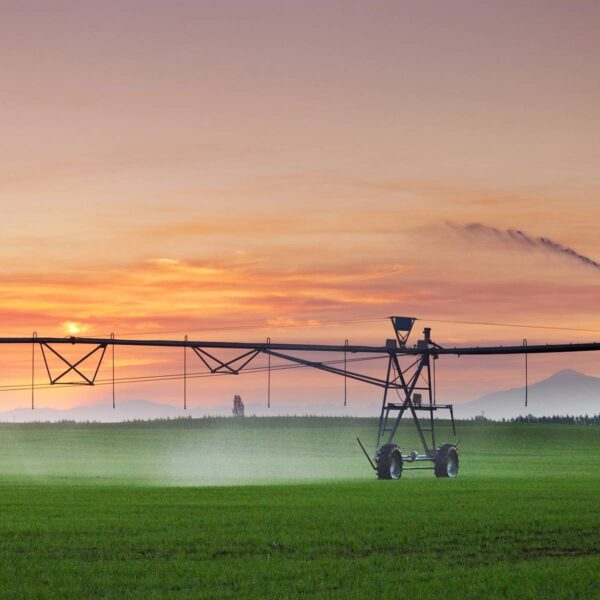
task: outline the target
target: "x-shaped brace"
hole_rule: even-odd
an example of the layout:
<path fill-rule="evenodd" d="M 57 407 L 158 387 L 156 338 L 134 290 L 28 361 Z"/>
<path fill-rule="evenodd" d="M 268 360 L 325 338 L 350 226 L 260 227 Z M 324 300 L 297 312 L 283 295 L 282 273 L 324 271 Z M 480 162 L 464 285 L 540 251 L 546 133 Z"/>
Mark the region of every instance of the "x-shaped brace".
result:
<path fill-rule="evenodd" d="M 192 345 L 192 349 L 209 370 L 213 374 L 225 372 L 231 374 L 236 375 L 261 353 L 259 350 L 251 350 L 226 362 L 219 359 L 204 349 Z M 236 364 L 243 360 L 245 361 L 240 364 Z M 217 365 L 211 364 L 209 360 Z"/>
<path fill-rule="evenodd" d="M 40 344 L 45 365 L 51 385 L 59 384 L 78 385 L 94 385 L 97 376 L 107 348 L 107 344 L 100 344 L 93 349 L 76 362 L 72 363 L 51 346 L 45 342 Z M 50 351 L 68 367 L 56 377 L 52 377 L 51 372 L 47 358 L 46 350 Z M 100 351 L 100 357 L 94 373 L 91 377 L 86 376 L 79 368 L 85 361 Z M 76 373 L 81 379 L 81 381 L 69 382 L 62 381 L 64 377 L 72 372 Z"/>

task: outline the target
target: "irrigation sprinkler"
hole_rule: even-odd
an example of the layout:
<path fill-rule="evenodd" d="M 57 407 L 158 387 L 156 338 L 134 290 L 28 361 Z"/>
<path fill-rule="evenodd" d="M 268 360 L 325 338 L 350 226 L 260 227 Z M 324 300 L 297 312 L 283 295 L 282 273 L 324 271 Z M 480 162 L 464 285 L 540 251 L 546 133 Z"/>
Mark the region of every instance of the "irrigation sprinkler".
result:
<path fill-rule="evenodd" d="M 396 338 L 387 340 L 386 347 L 390 350 L 378 428 L 374 462 L 371 460 L 361 442 L 357 440 L 379 479 L 399 479 L 405 471 L 430 469 L 434 471 L 436 477 L 454 477 L 458 476 L 459 460 L 457 444 L 445 442 L 436 447 L 436 418 L 438 411 L 448 411 L 454 435 L 456 430 L 452 404 L 437 404 L 435 396 L 435 362 L 442 347 L 431 340 L 431 328 L 424 328 L 422 339 L 417 341 L 413 349 L 407 349 L 407 343 L 416 319 L 404 317 L 390 317 Z M 401 421 L 405 415 L 410 415 L 422 446 L 422 452 L 414 450 L 409 453 L 403 453 L 401 448 L 394 441 Z M 390 391 L 395 392 L 397 397 L 390 401 Z"/>
<path fill-rule="evenodd" d="M 187 409 L 187 381 L 195 377 L 267 372 L 267 403 L 271 405 L 271 371 L 298 368 L 311 368 L 344 377 L 344 406 L 347 401 L 347 383 L 348 379 L 381 388 L 382 397 L 374 454 L 370 455 L 359 439 L 359 445 L 379 479 L 399 479 L 406 471 L 428 469 L 441 478 L 455 478 L 459 471 L 459 456 L 457 443 L 439 442 L 436 435 L 436 417 L 441 412 L 449 415 L 454 436 L 456 430 L 452 404 L 438 404 L 436 394 L 435 365 L 440 356 L 495 355 L 524 354 L 526 361 L 530 354 L 599 351 L 599 342 L 563 344 L 530 345 L 525 342 L 516 346 L 443 347 L 432 340 L 430 327 L 423 328 L 423 337 L 410 347 L 408 342 L 417 318 L 392 316 L 391 321 L 395 337 L 387 340 L 383 346 L 354 345 L 345 341 L 342 345 L 275 343 L 269 338 L 261 343 L 241 342 L 195 341 L 186 337 L 182 340 L 151 340 L 107 338 L 75 337 L 62 338 L 37 336 L 0 338 L 0 345 L 25 344 L 32 346 L 31 384 L 26 386 L 0 386 L 0 391 L 31 390 L 32 409 L 35 389 L 42 386 L 35 383 L 35 349 L 39 346 L 50 386 L 65 385 L 111 385 L 114 399 L 114 384 L 175 380 L 183 380 L 183 402 Z M 114 353 L 116 347 L 154 347 L 183 349 L 183 374 L 115 378 Z M 396 441 L 401 420 L 406 417 L 411 419 L 421 444 L 421 449 L 406 453 Z M 380 360 L 385 362 L 385 377 L 377 377 L 368 372 L 357 370 L 355 365 L 373 360 Z M 108 346 L 112 350 L 112 378 L 107 380 L 97 380 Z M 82 356 L 78 359 L 68 359 L 60 349 L 65 345 L 82 346 Z M 205 371 L 198 373 L 189 373 L 188 350 L 199 359 Z M 259 356 L 266 357 L 267 366 L 256 366 L 255 359 Z M 61 365 L 57 372 L 52 372 L 50 356 Z M 91 374 L 85 374 L 85 364 L 92 363 Z M 221 356 L 223 351 L 234 352 L 233 358 Z M 272 359 L 277 359 L 284 364 L 272 365 Z M 316 360 L 314 354 L 327 356 Z"/>

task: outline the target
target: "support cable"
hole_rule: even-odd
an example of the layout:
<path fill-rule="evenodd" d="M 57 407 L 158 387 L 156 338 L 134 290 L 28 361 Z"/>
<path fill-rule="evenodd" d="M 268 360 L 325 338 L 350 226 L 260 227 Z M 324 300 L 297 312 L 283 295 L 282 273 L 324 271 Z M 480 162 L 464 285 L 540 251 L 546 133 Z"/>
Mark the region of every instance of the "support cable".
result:
<path fill-rule="evenodd" d="M 525 328 L 562 331 L 573 331 L 593 333 L 599 333 L 600 330 L 596 329 L 571 327 L 551 326 L 547 325 L 533 324 L 503 323 L 482 321 L 468 321 L 452 320 L 432 319 L 420 317 L 416 320 L 438 323 L 489 326 L 515 328 Z"/>
<path fill-rule="evenodd" d="M 32 366 L 31 389 L 31 409 L 34 410 L 35 406 L 35 347 L 36 343 L 35 340 L 37 337 L 37 332 L 34 331 L 32 335 L 33 342 L 32 343 Z"/>
<path fill-rule="evenodd" d="M 183 385 L 183 393 L 184 407 L 184 411 L 187 410 L 187 349 L 188 335 L 185 335 L 184 340 L 187 343 L 184 347 L 184 355 L 183 364 L 184 368 Z"/>
<path fill-rule="evenodd" d="M 183 380 L 183 373 L 177 374 L 170 374 L 146 376 L 115 378 L 115 384 L 149 383 L 161 381 Z M 311 365 L 298 364 L 284 365 L 272 365 L 271 371 L 299 369 L 304 369 L 311 368 Z M 31 384 L 22 385 L 16 384 L 0 386 L 0 392 L 31 390 Z M 208 373 L 202 372 L 188 373 L 188 379 L 194 378 L 201 378 L 217 376 L 228 376 L 231 374 L 227 372 Z M 363 357 L 362 358 L 348 359 L 348 363 L 357 363 L 383 360 L 387 356 Z M 247 368 L 240 372 L 239 375 L 252 374 L 268 372 L 268 367 Z M 34 389 L 56 389 L 61 386 L 50 384 L 36 384 Z M 112 385 L 112 379 L 106 379 L 104 380 L 97 380 L 94 384 L 95 386 Z M 328 365 L 343 364 L 343 359 L 339 360 L 325 361 L 321 364 Z"/>
<path fill-rule="evenodd" d="M 345 340 L 344 357 L 344 373 L 345 371 L 344 378 L 344 407 L 348 406 L 347 405 L 347 350 L 349 343 L 348 339 Z"/>
<path fill-rule="evenodd" d="M 268 408 L 272 407 L 271 406 L 271 355 L 272 354 L 268 353 L 268 367 L 267 371 L 268 373 L 267 392 Z M 271 345 L 271 339 L 269 336 L 266 341 L 267 345 Z"/>
<path fill-rule="evenodd" d="M 528 354 L 526 351 L 524 355 L 525 359 L 525 407 L 529 406 L 528 405 Z M 527 339 L 523 339 L 523 347 L 527 349 L 528 343 Z"/>
<path fill-rule="evenodd" d="M 116 402 L 115 379 L 115 343 L 114 345 L 115 334 L 111 332 L 111 340 L 113 341 L 112 348 L 112 408 L 115 409 L 116 407 Z"/>

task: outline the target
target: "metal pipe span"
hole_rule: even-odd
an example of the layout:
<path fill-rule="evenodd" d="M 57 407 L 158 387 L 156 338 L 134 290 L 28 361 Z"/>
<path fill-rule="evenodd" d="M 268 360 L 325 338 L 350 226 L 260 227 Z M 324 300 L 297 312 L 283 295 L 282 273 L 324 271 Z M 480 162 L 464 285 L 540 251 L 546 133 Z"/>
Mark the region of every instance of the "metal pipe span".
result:
<path fill-rule="evenodd" d="M 113 346 L 182 348 L 186 347 L 211 348 L 266 351 L 271 350 L 282 350 L 302 352 L 338 352 L 397 355 L 452 355 L 459 356 L 482 355 L 527 354 L 600 351 L 600 342 L 534 345 L 465 347 L 442 348 L 438 347 L 398 347 L 355 345 L 301 344 L 288 343 L 196 341 L 192 340 L 147 340 L 77 337 L 0 337 L 0 344 L 87 344 Z"/>

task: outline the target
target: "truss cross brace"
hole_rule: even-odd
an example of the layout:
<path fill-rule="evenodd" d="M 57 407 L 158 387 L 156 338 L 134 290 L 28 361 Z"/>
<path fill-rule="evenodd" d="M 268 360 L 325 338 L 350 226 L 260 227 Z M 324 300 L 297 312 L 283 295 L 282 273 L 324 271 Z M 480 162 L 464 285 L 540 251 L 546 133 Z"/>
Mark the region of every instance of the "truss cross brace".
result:
<path fill-rule="evenodd" d="M 221 360 L 204 349 L 197 346 L 192 346 L 192 349 L 209 370 L 212 374 L 225 373 L 236 375 L 241 371 L 260 354 L 260 350 L 253 349 L 238 356 L 226 362 Z"/>
<path fill-rule="evenodd" d="M 95 382 L 103 360 L 107 347 L 106 343 L 99 344 L 81 358 L 75 362 L 70 361 L 48 343 L 41 342 L 40 345 L 44 362 L 49 379 L 51 385 L 56 385 L 60 384 L 67 385 L 86 385 L 93 386 Z M 59 359 L 67 368 L 58 375 L 53 378 L 48 360 L 47 351 L 51 353 Z M 80 370 L 80 367 L 89 359 L 93 356 L 99 354 L 99 359 L 97 365 L 92 375 L 88 376 Z M 73 373 L 77 375 L 78 380 L 69 382 L 63 380 L 69 373 Z"/>

